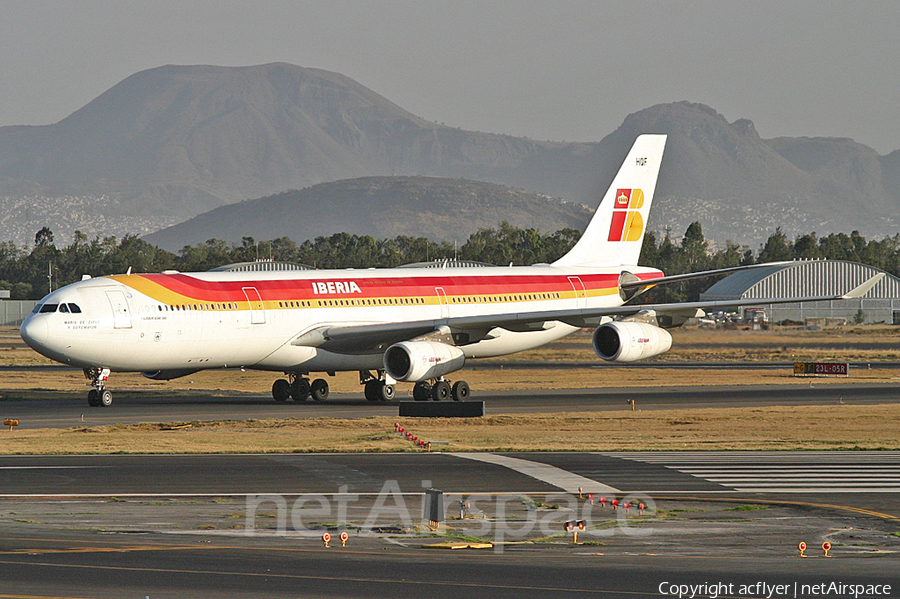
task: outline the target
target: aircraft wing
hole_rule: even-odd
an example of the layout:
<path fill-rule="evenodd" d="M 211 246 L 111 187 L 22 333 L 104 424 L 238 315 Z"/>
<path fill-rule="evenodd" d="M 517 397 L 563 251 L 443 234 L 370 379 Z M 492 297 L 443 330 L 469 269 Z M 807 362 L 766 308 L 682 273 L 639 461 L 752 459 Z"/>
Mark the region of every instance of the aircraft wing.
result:
<path fill-rule="evenodd" d="M 520 332 L 541 330 L 559 321 L 576 327 L 596 327 L 604 317 L 625 317 L 653 311 L 658 316 L 667 317 L 677 322 L 693 316 L 701 315 L 704 310 L 734 307 L 751 304 L 757 305 L 853 299 L 863 296 L 884 277 L 886 273 L 879 273 L 844 295 L 796 297 L 788 298 L 752 298 L 732 300 L 652 304 L 636 304 L 611 307 L 581 308 L 457 317 L 392 323 L 323 325 L 302 334 L 292 341 L 292 345 L 316 347 L 339 353 L 372 353 L 386 350 L 391 344 L 417 338 L 437 332 L 449 333 L 459 345 L 487 338 L 491 329 L 498 328 Z"/>
<path fill-rule="evenodd" d="M 416 338 L 433 332 L 442 326 L 446 326 L 449 319 L 436 320 L 365 324 L 330 324 L 322 325 L 305 332 L 291 342 L 292 345 L 315 347 L 338 353 L 369 353 L 385 351 L 391 344 Z"/>

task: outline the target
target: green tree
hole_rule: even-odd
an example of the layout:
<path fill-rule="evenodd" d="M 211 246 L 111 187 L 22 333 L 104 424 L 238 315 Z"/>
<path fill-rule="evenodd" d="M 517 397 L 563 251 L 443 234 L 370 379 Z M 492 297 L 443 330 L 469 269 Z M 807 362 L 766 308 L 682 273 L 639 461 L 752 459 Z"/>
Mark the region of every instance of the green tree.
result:
<path fill-rule="evenodd" d="M 769 237 L 759 253 L 759 263 L 793 260 L 793 252 L 788 242 L 786 234 L 778 227 L 774 233 Z"/>
<path fill-rule="evenodd" d="M 580 231 L 570 228 L 565 228 L 545 236 L 544 245 L 544 251 L 541 262 L 551 263 L 559 259 L 574 247 L 581 235 Z"/>
<path fill-rule="evenodd" d="M 54 239 L 54 235 L 48 226 L 44 226 L 36 233 L 35 238 L 35 246 L 40 247 L 53 246 Z"/>
<path fill-rule="evenodd" d="M 742 265 L 745 256 L 748 249 L 737 245 L 728 239 L 724 249 L 716 252 L 712 255 L 709 265 L 710 269 L 719 269 L 736 267 Z"/>
<path fill-rule="evenodd" d="M 818 259 L 822 258 L 822 250 L 818 243 L 816 233 L 813 232 L 808 234 L 797 237 L 793 243 L 792 252 L 793 259 Z"/>
<path fill-rule="evenodd" d="M 639 264 L 654 267 L 658 267 L 660 259 L 659 248 L 657 242 L 657 236 L 655 232 L 651 230 L 647 230 L 645 233 L 640 254 Z"/>

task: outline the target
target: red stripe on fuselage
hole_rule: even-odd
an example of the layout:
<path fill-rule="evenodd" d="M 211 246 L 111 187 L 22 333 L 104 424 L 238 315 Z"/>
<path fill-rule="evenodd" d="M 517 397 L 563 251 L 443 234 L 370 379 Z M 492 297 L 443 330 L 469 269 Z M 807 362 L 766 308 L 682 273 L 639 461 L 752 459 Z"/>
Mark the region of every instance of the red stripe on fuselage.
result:
<path fill-rule="evenodd" d="M 577 276 L 566 273 L 549 275 L 515 275 L 392 277 L 324 277 L 312 279 L 298 279 L 207 281 L 184 274 L 150 274 L 138 275 L 173 292 L 198 301 L 209 302 L 245 301 L 244 288 L 255 287 L 266 301 L 316 299 L 324 296 L 361 298 L 433 296 L 436 288 L 441 287 L 448 296 L 522 294 L 531 294 L 553 292 L 569 292 L 573 290 L 570 278 Z M 603 274 L 578 274 L 587 292 L 617 288 L 619 275 L 615 273 Z M 332 284 L 327 293 L 318 293 L 314 283 L 343 283 L 344 291 Z M 660 277 L 662 272 L 637 274 L 644 280 Z M 358 292 L 348 286 L 351 281 L 359 288 Z"/>

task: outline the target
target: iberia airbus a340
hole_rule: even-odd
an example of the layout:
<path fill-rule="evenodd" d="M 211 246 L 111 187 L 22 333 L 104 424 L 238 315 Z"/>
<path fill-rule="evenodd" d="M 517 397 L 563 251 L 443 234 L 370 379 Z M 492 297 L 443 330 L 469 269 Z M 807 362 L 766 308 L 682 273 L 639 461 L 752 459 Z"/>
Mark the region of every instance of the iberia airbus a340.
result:
<path fill-rule="evenodd" d="M 374 401 L 392 399 L 397 381 L 414 382 L 414 399 L 465 400 L 471 391 L 465 381 L 446 379 L 473 359 L 505 355 L 541 346 L 585 327 L 595 327 L 593 346 L 600 359 L 627 363 L 669 351 L 672 339 L 665 327 L 678 326 L 701 309 L 740 305 L 735 301 L 670 304 L 631 304 L 632 300 L 652 286 L 707 273 L 667 277 L 659 270 L 637 265 L 666 140 L 664 134 L 638 137 L 580 240 L 567 254 L 552 264 L 513 267 L 423 268 L 133 274 L 86 278 L 45 296 L 20 327 L 23 339 L 38 352 L 61 363 L 82 368 L 92 387 L 87 398 L 92 406 L 109 406 L 113 397 L 106 384 L 111 371 L 141 372 L 149 378 L 167 380 L 207 369 L 244 368 L 287 373 L 272 385 L 275 400 L 324 400 L 329 393 L 326 379 L 308 379 L 312 372 L 359 371 L 367 399 Z M 857 297 L 870 289 L 877 277 L 841 297 L 754 299 L 759 304 Z"/>

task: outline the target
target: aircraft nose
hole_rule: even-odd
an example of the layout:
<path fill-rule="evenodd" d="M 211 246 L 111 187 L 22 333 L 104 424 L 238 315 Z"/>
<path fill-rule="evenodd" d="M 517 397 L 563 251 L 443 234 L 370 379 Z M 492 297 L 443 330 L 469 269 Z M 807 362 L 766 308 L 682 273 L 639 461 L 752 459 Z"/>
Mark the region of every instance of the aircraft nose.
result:
<path fill-rule="evenodd" d="M 49 337 L 49 327 L 46 318 L 36 318 L 32 317 L 26 319 L 23 323 L 20 329 L 20 333 L 24 341 L 31 347 L 36 349 L 45 345 Z"/>

